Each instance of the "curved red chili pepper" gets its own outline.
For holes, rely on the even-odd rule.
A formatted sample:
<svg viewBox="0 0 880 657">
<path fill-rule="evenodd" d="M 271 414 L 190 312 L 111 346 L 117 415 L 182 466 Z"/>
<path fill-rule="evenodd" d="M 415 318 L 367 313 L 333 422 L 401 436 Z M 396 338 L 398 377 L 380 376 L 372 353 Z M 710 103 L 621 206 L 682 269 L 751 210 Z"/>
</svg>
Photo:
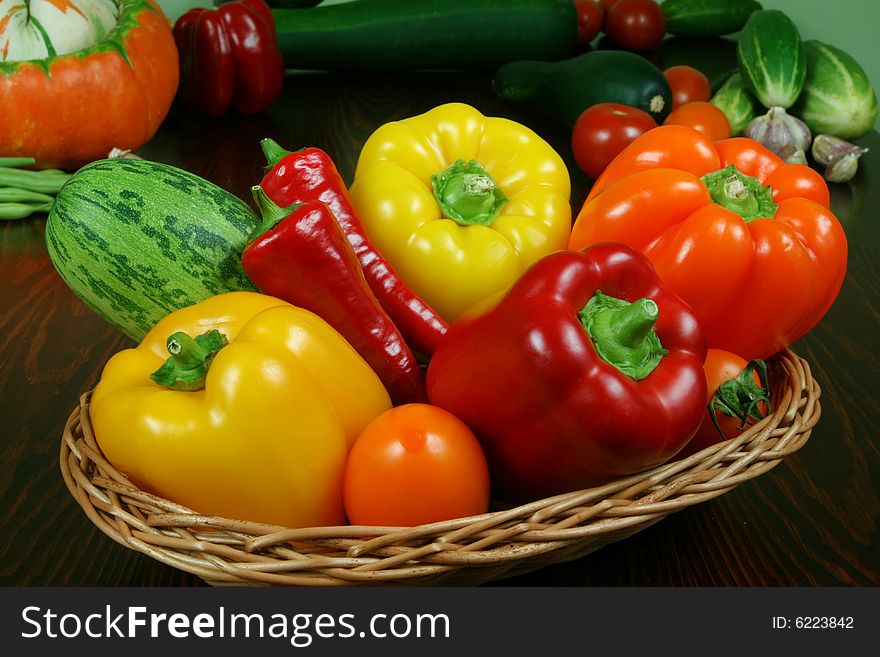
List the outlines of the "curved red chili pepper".
<svg viewBox="0 0 880 657">
<path fill-rule="evenodd" d="M 371 290 L 411 346 L 417 351 L 427 356 L 431 356 L 449 326 L 429 305 L 408 286 L 373 244 L 350 202 L 344 182 L 330 156 L 322 150 L 312 147 L 293 152 L 286 151 L 271 139 L 264 139 L 261 146 L 271 167 L 261 182 L 261 186 L 271 200 L 283 207 L 309 200 L 319 200 L 331 208 L 359 260 Z"/>
<path fill-rule="evenodd" d="M 255 199 L 263 212 L 264 223 L 242 254 L 242 265 L 250 280 L 263 292 L 315 313 L 339 332 L 371 367 L 385 386 L 393 402 L 399 404 L 425 401 L 424 374 L 399 332 L 368 287 L 358 260 L 330 208 L 322 202 L 312 200 L 283 209 L 270 201 L 260 187 L 254 187 Z"/>
</svg>

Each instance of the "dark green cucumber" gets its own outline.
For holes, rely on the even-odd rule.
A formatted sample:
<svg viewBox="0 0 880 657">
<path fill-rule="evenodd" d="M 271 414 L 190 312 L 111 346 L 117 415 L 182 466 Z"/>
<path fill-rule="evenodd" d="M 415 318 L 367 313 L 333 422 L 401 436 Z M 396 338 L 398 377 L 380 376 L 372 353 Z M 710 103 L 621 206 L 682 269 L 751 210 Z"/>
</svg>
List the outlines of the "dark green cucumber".
<svg viewBox="0 0 880 657">
<path fill-rule="evenodd" d="M 661 70 L 642 57 L 631 52 L 610 50 L 588 52 L 573 58 L 557 62 L 523 61 L 510 63 L 499 68 L 493 79 L 493 89 L 503 99 L 538 106 L 572 125 L 586 108 L 598 103 L 613 102 L 639 108 L 649 113 L 660 124 L 671 111 L 671 93 L 669 85 Z"/>
<path fill-rule="evenodd" d="M 738 38 L 737 49 L 739 69 L 744 83 L 763 105 L 768 108 L 776 107 L 789 108 L 795 103 L 803 88 L 806 73 L 805 52 L 798 29 L 787 15 L 777 10 L 763 10 L 752 13 Z"/>
<path fill-rule="evenodd" d="M 164 164 L 136 159 L 113 159 L 94 162 L 77 171 L 60 190 L 52 206 L 45 229 L 47 249 L 55 268 L 73 291 L 100 316 L 134 340 L 140 340 L 155 323 L 170 312 L 227 291 L 255 289 L 242 270 L 240 257 L 250 234 L 259 221 L 247 204 L 228 192 L 191 173 Z"/>
<path fill-rule="evenodd" d="M 357 0 L 341 4 L 323 5 L 308 9 L 275 9 L 276 34 L 286 67 L 292 69 L 321 70 L 372 70 L 439 69 L 491 70 L 504 63 L 520 59 L 554 60 L 570 56 L 577 48 L 577 20 L 573 0 L 383 0 Z"/>
<path fill-rule="evenodd" d="M 665 0 L 661 5 L 666 21 L 667 32 L 673 35 L 695 37 L 709 37 L 730 34 L 741 30 L 751 14 L 762 9 L 762 5 L 755 0 Z"/>
<path fill-rule="evenodd" d="M 309 8 L 317 5 L 323 0 L 266 0 L 266 3 L 272 8 L 289 8 L 293 9 L 302 8 Z"/>
</svg>

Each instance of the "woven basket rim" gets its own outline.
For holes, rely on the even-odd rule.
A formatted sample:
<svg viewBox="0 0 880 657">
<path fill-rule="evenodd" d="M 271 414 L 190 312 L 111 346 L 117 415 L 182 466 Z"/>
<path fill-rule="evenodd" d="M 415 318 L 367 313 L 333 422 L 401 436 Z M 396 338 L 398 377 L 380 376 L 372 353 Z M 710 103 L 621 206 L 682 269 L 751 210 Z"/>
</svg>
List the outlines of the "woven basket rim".
<svg viewBox="0 0 880 657">
<path fill-rule="evenodd" d="M 116 542 L 217 585 L 295 585 L 299 586 L 477 584 L 579 557 L 638 532 L 671 513 L 714 498 L 770 470 L 806 443 L 821 414 L 819 387 L 806 361 L 787 349 L 770 359 L 773 365 L 771 414 L 738 436 L 687 457 L 597 487 L 567 493 L 484 514 L 413 527 L 338 526 L 295 529 L 201 514 L 136 488 L 104 458 L 96 442 L 88 414 L 91 391 L 84 393 L 66 422 L 61 442 L 60 467 L 66 486 L 92 523 Z"/>
</svg>

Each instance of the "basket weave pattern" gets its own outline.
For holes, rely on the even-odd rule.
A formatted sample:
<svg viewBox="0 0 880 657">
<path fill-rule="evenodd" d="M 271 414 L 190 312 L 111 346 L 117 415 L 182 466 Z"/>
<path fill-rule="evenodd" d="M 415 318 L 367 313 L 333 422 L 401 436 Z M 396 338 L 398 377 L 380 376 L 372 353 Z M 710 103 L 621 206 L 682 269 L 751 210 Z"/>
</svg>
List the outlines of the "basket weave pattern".
<svg viewBox="0 0 880 657">
<path fill-rule="evenodd" d="M 771 360 L 772 413 L 737 437 L 683 459 L 595 488 L 573 492 L 482 515 L 409 528 L 347 526 L 292 529 L 204 515 L 139 490 L 105 460 L 95 440 L 88 415 L 90 393 L 85 393 L 67 421 L 61 443 L 60 466 L 67 486 L 90 520 L 101 530 L 122 545 L 197 576 L 214 585 L 295 585 L 299 586 L 477 584 L 530 571 L 548 564 L 573 560 L 640 531 L 673 512 L 716 497 L 768 471 L 805 444 L 820 416 L 819 389 L 805 361 L 787 349 Z"/>
</svg>

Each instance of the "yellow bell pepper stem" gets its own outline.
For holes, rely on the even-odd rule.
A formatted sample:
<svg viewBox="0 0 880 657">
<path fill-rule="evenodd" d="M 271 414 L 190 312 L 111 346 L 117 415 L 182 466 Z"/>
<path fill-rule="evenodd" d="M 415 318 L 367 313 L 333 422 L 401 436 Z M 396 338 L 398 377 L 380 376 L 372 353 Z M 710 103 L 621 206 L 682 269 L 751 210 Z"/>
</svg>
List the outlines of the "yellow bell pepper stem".
<svg viewBox="0 0 880 657">
<path fill-rule="evenodd" d="M 431 177 L 435 197 L 444 216 L 464 225 L 478 224 L 488 226 L 498 217 L 505 202 L 509 200 L 500 190 L 489 172 L 475 160 L 466 161 L 461 158 L 442 172 Z"/>
<path fill-rule="evenodd" d="M 163 387 L 181 391 L 192 391 L 204 389 L 207 372 L 217 352 L 228 344 L 227 337 L 215 329 L 193 338 L 183 331 L 179 331 L 168 337 L 167 346 L 170 356 L 160 368 L 150 375 L 151 379 Z"/>
</svg>

